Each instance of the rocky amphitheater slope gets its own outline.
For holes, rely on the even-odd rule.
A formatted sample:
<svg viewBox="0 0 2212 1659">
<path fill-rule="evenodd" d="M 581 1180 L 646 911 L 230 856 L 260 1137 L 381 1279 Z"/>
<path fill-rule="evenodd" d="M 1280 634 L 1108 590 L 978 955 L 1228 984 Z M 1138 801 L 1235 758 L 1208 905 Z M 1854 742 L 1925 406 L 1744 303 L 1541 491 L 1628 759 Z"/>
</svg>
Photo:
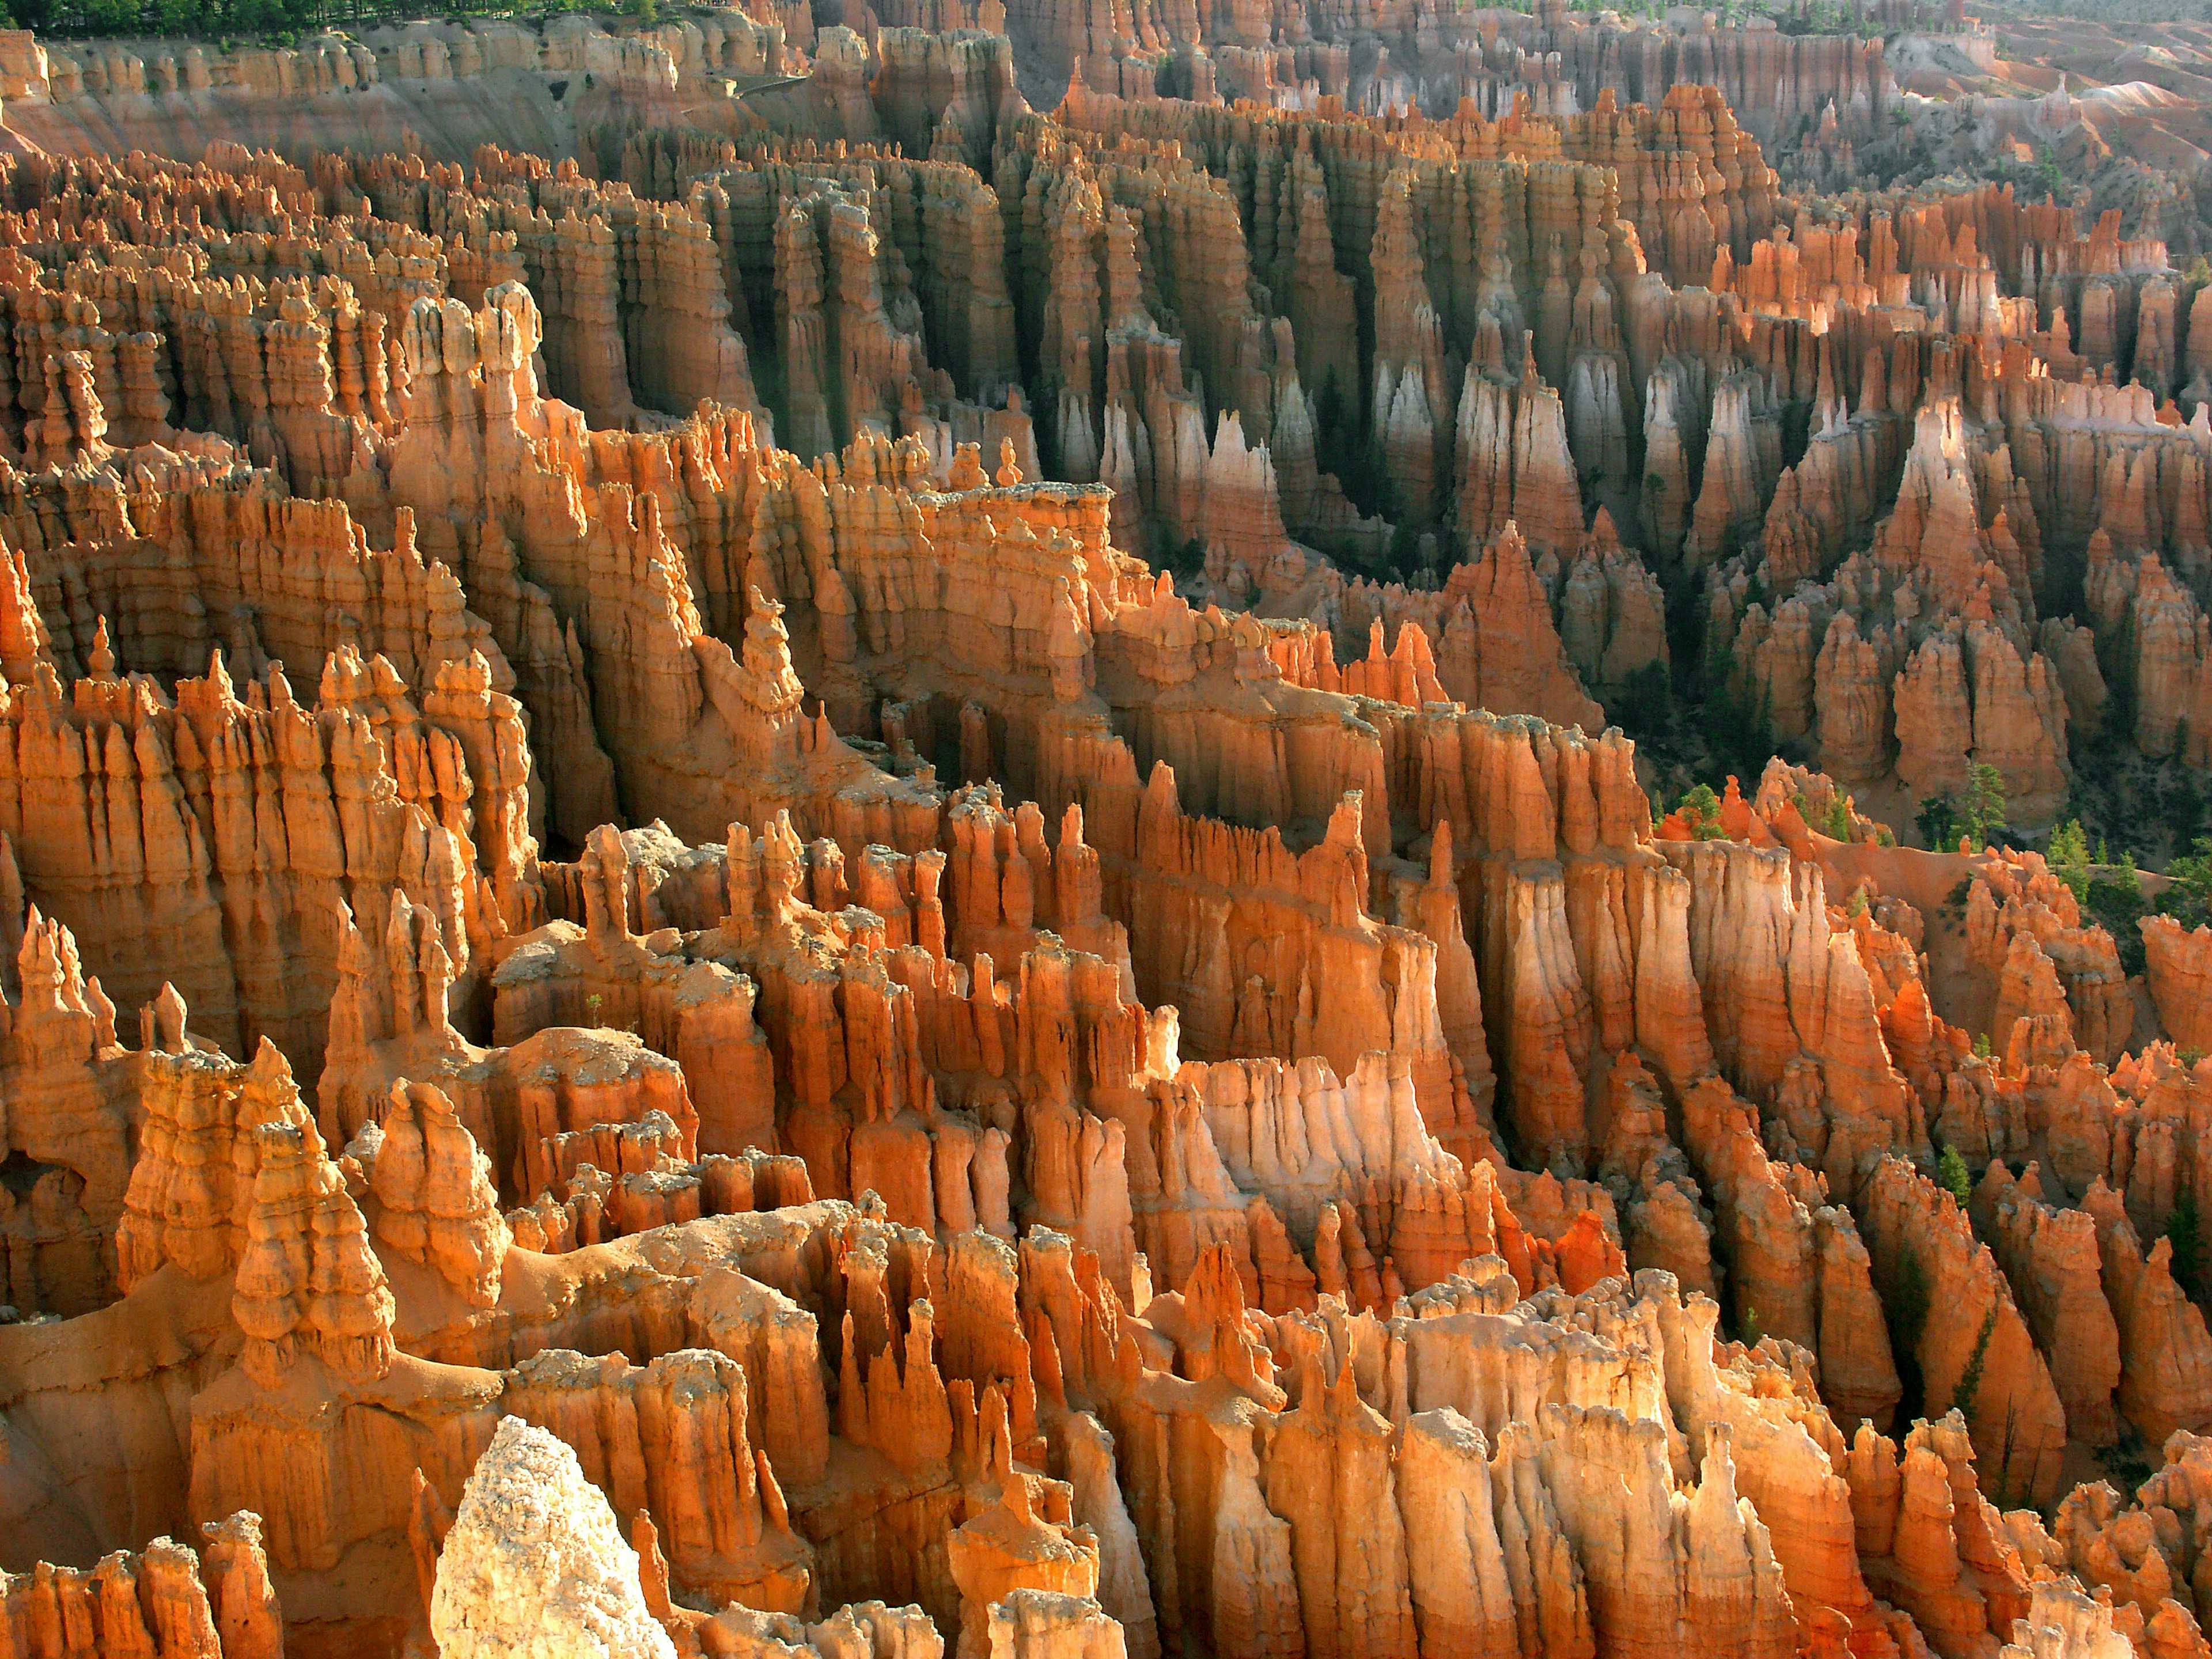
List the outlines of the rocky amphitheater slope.
<svg viewBox="0 0 2212 1659">
<path fill-rule="evenodd" d="M 272 51 L 0 39 L 0 1651 L 30 1659 L 623 1654 L 910 1659 L 1570 1659 L 1699 1653 L 1868 1659 L 2212 1659 L 2212 933 L 2180 911 L 2121 928 L 2039 832 L 2086 812 L 2162 864 L 2212 758 L 2212 298 L 2157 240 L 1995 189 L 1814 194 L 1806 170 L 1885 131 L 1896 91 L 1879 42 L 1426 7 L 758 6 L 613 32 L 592 23 L 420 25 Z M 1994 778 L 2017 835 L 1980 849 L 1924 828 Z"/>
</svg>

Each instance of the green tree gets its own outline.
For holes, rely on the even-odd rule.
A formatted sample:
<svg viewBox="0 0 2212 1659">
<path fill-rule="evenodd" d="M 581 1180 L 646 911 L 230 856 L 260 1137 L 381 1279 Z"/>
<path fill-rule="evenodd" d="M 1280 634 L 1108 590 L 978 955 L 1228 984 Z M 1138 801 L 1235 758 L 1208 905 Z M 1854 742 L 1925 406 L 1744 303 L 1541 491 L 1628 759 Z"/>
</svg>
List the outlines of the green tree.
<svg viewBox="0 0 2212 1659">
<path fill-rule="evenodd" d="M 1726 834 L 1720 823 L 1719 797 L 1709 785 L 1701 783 L 1686 792 L 1679 806 L 1689 821 L 1693 837 L 1701 841 L 1723 839 Z"/>
<path fill-rule="evenodd" d="M 1930 797 L 1923 800 L 1916 815 L 1915 823 L 1926 846 L 1932 851 L 1955 851 L 1959 833 L 1955 805 L 1948 794 Z"/>
<path fill-rule="evenodd" d="M 1938 1176 L 1940 1184 L 1950 1194 L 1963 1209 L 1969 1202 L 1972 1192 L 1971 1173 L 1963 1158 L 1955 1147 L 1946 1146 L 1938 1160 Z"/>
<path fill-rule="evenodd" d="M 158 33 L 166 35 L 202 36 L 211 32 L 214 21 L 210 9 L 204 0 L 154 0 L 151 10 L 151 27 Z"/>
<path fill-rule="evenodd" d="M 2212 838 L 2200 836 L 2195 841 L 2193 852 L 2170 859 L 2166 872 L 2171 884 L 2160 896 L 2160 908 L 2188 927 L 2200 926 L 2212 918 Z"/>
<path fill-rule="evenodd" d="M 1964 1370 L 1952 1401 L 1953 1407 L 1971 1420 L 1982 1380 L 1985 1359 L 1993 1334 L 1996 1315 L 1996 1306 L 1993 1302 L 1980 1328 L 1976 1346 Z"/>
<path fill-rule="evenodd" d="M 2194 843 L 2205 826 L 2205 801 L 2198 785 L 2186 769 L 2178 768 L 2170 772 L 2160 784 L 2159 817 L 2170 839 L 2168 844 L 2178 853 Z"/>
<path fill-rule="evenodd" d="M 277 33 L 293 26 L 296 19 L 284 0 L 233 0 L 229 15 L 236 27 L 246 33 L 261 36 Z"/>
<path fill-rule="evenodd" d="M 2138 923 L 2148 908 L 2132 853 L 2125 853 L 2119 864 L 2092 877 L 2085 908 L 2092 917 L 2112 935 L 2124 971 L 2131 975 L 2145 971 L 2145 951 Z"/>
<path fill-rule="evenodd" d="M 2087 900 L 2090 880 L 2088 848 L 2085 830 L 2077 817 L 2052 831 L 2046 862 L 2052 872 L 2074 894 L 2078 902 Z"/>
<path fill-rule="evenodd" d="M 2002 773 L 1994 765 L 1978 762 L 1972 767 L 1968 791 L 1959 810 L 1960 825 L 1977 851 L 1986 846 L 1990 832 L 2007 826 L 2006 801 Z"/>
<path fill-rule="evenodd" d="M 2059 163 L 2055 150 L 2047 144 L 2043 147 L 2036 171 L 2039 181 L 2053 202 L 2062 202 L 2071 199 L 2071 190 L 2063 168 Z"/>
<path fill-rule="evenodd" d="M 1824 831 L 1831 839 L 1847 843 L 1853 840 L 1850 811 L 1843 797 L 1838 795 L 1832 798 L 1826 817 Z"/>
</svg>

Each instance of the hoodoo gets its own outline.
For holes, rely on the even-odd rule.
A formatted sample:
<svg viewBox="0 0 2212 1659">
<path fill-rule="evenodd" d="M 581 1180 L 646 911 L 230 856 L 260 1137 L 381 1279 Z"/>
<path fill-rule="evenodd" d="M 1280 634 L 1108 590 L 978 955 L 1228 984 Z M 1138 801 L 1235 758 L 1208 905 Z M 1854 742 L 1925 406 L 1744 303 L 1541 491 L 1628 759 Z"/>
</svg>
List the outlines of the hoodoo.
<svg viewBox="0 0 2212 1659">
<path fill-rule="evenodd" d="M 1657 15 L 1338 0 L 790 0 L 397 21 L 350 0 L 24 4 L 0 47 L 0 1656 L 35 1659 L 2212 1659 L 2212 137 L 2196 0 L 2004 0 L 2002 31 L 1951 0 L 1769 0 Z"/>
</svg>

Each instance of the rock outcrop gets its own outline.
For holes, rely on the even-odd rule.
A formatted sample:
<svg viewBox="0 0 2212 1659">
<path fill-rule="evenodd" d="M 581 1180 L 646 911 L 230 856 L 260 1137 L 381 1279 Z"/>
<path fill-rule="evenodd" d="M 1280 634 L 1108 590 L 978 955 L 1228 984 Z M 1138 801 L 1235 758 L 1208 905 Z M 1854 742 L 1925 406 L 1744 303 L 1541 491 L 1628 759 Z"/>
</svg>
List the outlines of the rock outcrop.
<svg viewBox="0 0 2212 1659">
<path fill-rule="evenodd" d="M 505 1420 L 475 1467 L 439 1552 L 428 1628 L 441 1654 L 463 1656 L 523 1652 L 647 1656 L 649 1659 L 673 1659 L 675 1649 L 648 1607 L 638 1571 L 638 1557 L 623 1538 L 605 1499 L 585 1481 L 574 1454 L 556 1437 L 512 1417 Z"/>
<path fill-rule="evenodd" d="M 2212 1186 L 2212 1000 L 2191 865 L 2142 881 L 2081 845 L 1960 847 L 2072 817 L 2170 865 L 2212 752 L 2212 319 L 2156 235 L 1998 190 L 1887 186 L 1924 118 L 1857 35 L 1403 5 L 886 0 L 833 14 L 766 1 L 708 18 L 421 24 L 246 51 L 1 38 L 0 530 L 0 1649 L 31 1655 L 788 1654 L 862 1659 L 1675 1655 L 2182 1659 L 2207 1650 L 2212 1345 L 2200 1307 Z M 1989 37 L 1887 0 L 1865 21 L 1972 56 Z M 2162 1455 L 2132 1495 L 2077 1476 Z"/>
</svg>

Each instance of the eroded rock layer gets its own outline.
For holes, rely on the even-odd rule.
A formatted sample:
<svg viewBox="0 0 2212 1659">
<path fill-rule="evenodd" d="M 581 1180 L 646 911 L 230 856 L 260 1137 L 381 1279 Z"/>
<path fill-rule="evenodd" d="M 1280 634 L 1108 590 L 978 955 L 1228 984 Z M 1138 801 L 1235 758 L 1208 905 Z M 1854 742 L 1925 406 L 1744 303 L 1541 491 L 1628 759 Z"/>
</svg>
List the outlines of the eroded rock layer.
<svg viewBox="0 0 2212 1659">
<path fill-rule="evenodd" d="M 0 38 L 0 1651 L 27 1656 L 793 1655 L 884 1659 L 1571 1659 L 1711 1651 L 1756 1659 L 2212 1659 L 2212 1363 L 2201 1216 L 2212 1200 L 2212 931 L 2160 914 L 2120 939 L 2079 854 L 1988 844 L 1992 789 L 2021 831 L 2059 820 L 2092 754 L 2194 789 L 2212 744 L 2212 313 L 2156 236 L 1992 189 L 1788 195 L 1881 142 L 1904 106 L 1879 44 L 1852 36 L 1413 7 L 761 3 L 656 25 L 417 25 L 270 51 Z M 1675 806 L 1677 690 L 1774 760 Z"/>
</svg>

